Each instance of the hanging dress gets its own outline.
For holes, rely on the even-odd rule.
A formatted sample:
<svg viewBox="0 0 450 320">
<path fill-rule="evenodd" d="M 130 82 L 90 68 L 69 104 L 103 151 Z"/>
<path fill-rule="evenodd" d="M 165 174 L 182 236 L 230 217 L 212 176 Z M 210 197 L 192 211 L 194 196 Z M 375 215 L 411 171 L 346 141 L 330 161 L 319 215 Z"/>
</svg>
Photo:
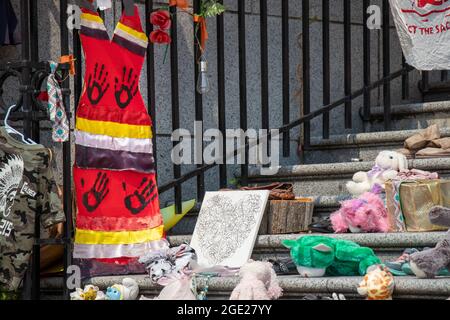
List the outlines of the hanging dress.
<svg viewBox="0 0 450 320">
<path fill-rule="evenodd" d="M 127 16 L 124 11 L 114 31 L 112 39 L 110 39 L 102 19 L 98 13 L 82 8 L 80 36 L 85 58 L 85 70 L 84 87 L 76 113 L 74 181 L 78 208 L 74 252 L 74 259 L 94 259 L 103 263 L 113 263 L 118 266 L 134 263 L 138 257 L 149 250 L 159 248 L 163 243 L 163 229 L 154 170 L 154 159 L 152 153 L 152 124 L 139 89 L 139 81 L 148 43 L 147 36 L 143 33 L 137 5 L 133 16 Z"/>
</svg>

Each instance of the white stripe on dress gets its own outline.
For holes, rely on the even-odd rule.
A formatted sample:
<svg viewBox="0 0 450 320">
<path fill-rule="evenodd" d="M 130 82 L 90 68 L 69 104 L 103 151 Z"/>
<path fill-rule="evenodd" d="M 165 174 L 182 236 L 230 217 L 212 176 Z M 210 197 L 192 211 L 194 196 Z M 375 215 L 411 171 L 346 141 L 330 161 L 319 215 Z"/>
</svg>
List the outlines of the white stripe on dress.
<svg viewBox="0 0 450 320">
<path fill-rule="evenodd" d="M 84 259 L 109 259 L 125 257 L 138 257 L 143 256 L 149 252 L 154 251 L 168 249 L 170 244 L 164 239 L 153 241 L 144 243 L 134 244 L 105 245 L 94 245 L 78 244 L 74 244 L 73 258 Z"/>
<path fill-rule="evenodd" d="M 83 131 L 75 130 L 75 143 L 82 146 L 94 148 L 114 150 L 115 151 L 124 151 L 138 153 L 143 153 L 152 154 L 152 139 L 119 138 L 103 135 L 99 135 L 93 134 Z"/>
</svg>

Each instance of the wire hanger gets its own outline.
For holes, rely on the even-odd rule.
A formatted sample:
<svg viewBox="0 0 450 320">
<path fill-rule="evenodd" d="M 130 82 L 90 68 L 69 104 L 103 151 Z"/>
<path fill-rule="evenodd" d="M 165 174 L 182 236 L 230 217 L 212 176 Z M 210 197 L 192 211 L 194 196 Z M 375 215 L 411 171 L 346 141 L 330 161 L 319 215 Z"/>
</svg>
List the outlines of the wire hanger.
<svg viewBox="0 0 450 320">
<path fill-rule="evenodd" d="M 26 139 L 24 135 L 12 127 L 8 124 L 8 120 L 10 113 L 16 106 L 17 105 L 13 105 L 8 108 L 8 109 L 4 119 L 4 126 L 6 130 L 7 133 L 10 134 L 12 133 L 18 135 L 22 138 L 22 142 L 29 145 L 36 145 L 38 144 L 31 139 L 27 138 Z"/>
</svg>

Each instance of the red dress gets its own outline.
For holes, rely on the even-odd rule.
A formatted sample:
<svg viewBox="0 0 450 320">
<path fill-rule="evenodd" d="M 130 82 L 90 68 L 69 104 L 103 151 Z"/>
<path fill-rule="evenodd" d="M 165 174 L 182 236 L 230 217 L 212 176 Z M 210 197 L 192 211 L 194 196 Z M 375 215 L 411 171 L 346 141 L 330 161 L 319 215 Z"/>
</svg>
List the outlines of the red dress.
<svg viewBox="0 0 450 320">
<path fill-rule="evenodd" d="M 82 8 L 80 36 L 85 58 L 85 72 L 84 87 L 76 114 L 75 144 L 76 164 L 74 168 L 74 179 L 78 210 L 75 239 L 74 258 L 124 260 L 138 257 L 147 251 L 160 245 L 159 241 L 163 236 L 163 228 L 156 185 L 151 140 L 152 136 L 151 121 L 139 89 L 139 80 L 146 53 L 148 43 L 147 36 L 143 33 L 137 5 L 133 16 L 126 16 L 124 11 L 110 41 L 103 21 L 97 12 Z"/>
</svg>

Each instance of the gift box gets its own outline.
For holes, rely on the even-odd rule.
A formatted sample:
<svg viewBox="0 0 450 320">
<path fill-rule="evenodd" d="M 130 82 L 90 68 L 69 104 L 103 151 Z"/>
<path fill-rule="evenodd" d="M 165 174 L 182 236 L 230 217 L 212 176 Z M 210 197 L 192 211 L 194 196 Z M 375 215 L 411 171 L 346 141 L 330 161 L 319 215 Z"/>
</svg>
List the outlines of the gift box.
<svg viewBox="0 0 450 320">
<path fill-rule="evenodd" d="M 450 207 L 450 180 L 444 180 L 439 180 L 395 181 L 390 181 L 386 183 L 386 203 L 391 227 L 390 232 L 403 232 L 405 231 L 412 232 L 442 231 L 447 229 L 441 226 L 433 225 L 429 220 L 428 214 L 431 208 L 438 205 L 446 207 Z"/>
</svg>

